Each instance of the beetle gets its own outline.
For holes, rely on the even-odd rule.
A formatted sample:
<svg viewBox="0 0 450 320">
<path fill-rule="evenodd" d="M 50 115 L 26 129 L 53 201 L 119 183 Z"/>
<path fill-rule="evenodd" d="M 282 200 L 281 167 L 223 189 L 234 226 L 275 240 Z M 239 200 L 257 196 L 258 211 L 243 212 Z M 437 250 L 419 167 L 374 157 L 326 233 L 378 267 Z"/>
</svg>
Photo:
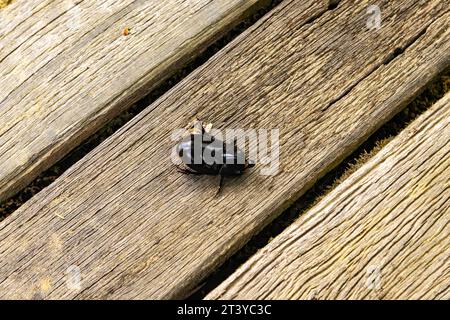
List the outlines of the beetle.
<svg viewBox="0 0 450 320">
<path fill-rule="evenodd" d="M 236 138 L 232 143 L 228 143 L 216 138 L 210 134 L 212 124 L 208 124 L 194 118 L 186 128 L 186 132 L 182 139 L 176 146 L 176 151 L 182 162 L 182 167 L 178 167 L 178 171 L 184 174 L 221 176 L 217 193 L 218 195 L 222 189 L 224 177 L 229 176 L 238 176 L 243 174 L 247 168 L 252 168 L 255 164 L 245 158 L 245 153 L 237 147 L 237 143 Z"/>
</svg>

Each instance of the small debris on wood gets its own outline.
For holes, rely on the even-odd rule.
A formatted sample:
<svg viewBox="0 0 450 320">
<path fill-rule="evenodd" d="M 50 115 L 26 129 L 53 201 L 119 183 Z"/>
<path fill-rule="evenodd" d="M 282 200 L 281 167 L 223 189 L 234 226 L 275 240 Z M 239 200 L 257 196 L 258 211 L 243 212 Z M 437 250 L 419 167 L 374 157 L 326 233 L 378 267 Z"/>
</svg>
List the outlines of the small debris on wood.
<svg viewBox="0 0 450 320">
<path fill-rule="evenodd" d="M 129 27 L 127 27 L 123 29 L 123 34 L 124 36 L 128 36 L 130 34 L 131 30 Z"/>
</svg>

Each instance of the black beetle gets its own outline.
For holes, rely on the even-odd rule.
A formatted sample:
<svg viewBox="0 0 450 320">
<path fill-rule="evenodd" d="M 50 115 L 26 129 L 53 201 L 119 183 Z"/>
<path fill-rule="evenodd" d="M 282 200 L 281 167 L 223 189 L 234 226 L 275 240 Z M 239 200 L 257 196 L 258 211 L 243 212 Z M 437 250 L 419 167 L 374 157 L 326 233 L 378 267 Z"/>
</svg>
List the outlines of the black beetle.
<svg viewBox="0 0 450 320">
<path fill-rule="evenodd" d="M 176 147 L 176 151 L 178 155 L 182 160 L 182 167 L 178 167 L 178 171 L 185 174 L 204 175 L 211 175 L 215 176 L 220 175 L 220 180 L 218 194 L 223 186 L 223 180 L 225 176 L 235 176 L 242 175 L 246 169 L 254 166 L 254 163 L 247 161 L 244 152 L 237 147 L 236 139 L 231 143 L 227 143 L 215 138 L 210 133 L 212 125 L 203 123 L 195 117 L 186 128 L 186 133 L 183 138 Z"/>
</svg>

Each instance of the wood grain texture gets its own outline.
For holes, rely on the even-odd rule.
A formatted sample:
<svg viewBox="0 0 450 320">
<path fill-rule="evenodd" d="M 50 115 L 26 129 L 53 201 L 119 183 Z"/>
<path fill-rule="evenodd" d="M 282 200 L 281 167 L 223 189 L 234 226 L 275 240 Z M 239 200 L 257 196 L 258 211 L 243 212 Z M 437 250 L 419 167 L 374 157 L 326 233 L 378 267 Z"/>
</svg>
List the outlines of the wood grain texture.
<svg viewBox="0 0 450 320">
<path fill-rule="evenodd" d="M 327 3 L 311 1 L 286 1 L 215 56 L 69 170 L 54 183 L 0 224 L 0 297 L 49 298 L 184 298 L 213 270 L 306 190 L 321 176 L 352 151 L 376 129 L 396 113 L 450 62 L 449 10 L 441 2 L 383 1 L 384 23 L 381 31 L 366 30 L 366 5 L 343 1 L 335 11 L 327 11 Z M 220 197 L 214 197 L 218 180 L 213 177 L 187 176 L 179 174 L 170 160 L 170 153 L 174 143 L 170 138 L 174 129 L 184 127 L 193 114 L 213 122 L 217 128 L 280 128 L 280 172 L 274 176 L 260 176 L 261 163 L 243 176 L 225 181 L 225 187 Z M 82 273 L 81 290 L 72 290 L 66 286 L 66 269 L 75 264 Z M 404 53 L 394 57 L 397 48 L 406 49 Z"/>
<path fill-rule="evenodd" d="M 179 67 L 193 57 L 240 19 L 242 15 L 265 0 L 177 0 L 161 1 L 127 0 L 123 1 L 105 0 L 92 1 L 44 0 L 16 1 L 0 12 L 0 201 L 14 194 L 86 138 L 169 76 Z M 122 34 L 127 26 L 132 31 L 127 37 Z"/>
<path fill-rule="evenodd" d="M 449 93 L 384 148 L 373 158 L 270 243 L 256 254 L 217 288 L 206 297 L 210 299 L 421 299 L 450 299 L 450 138 L 450 93 Z"/>
</svg>

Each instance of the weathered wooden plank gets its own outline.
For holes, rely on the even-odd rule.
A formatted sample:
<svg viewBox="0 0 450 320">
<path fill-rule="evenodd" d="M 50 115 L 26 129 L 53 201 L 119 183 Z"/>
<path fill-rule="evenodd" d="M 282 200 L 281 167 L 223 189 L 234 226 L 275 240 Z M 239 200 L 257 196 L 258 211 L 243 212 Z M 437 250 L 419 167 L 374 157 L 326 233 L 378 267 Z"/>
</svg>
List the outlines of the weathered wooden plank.
<svg viewBox="0 0 450 320">
<path fill-rule="evenodd" d="M 326 11 L 327 4 L 312 1 L 286 1 L 268 16 L 241 36 L 63 175 L 51 186 L 36 196 L 12 216 L 0 223 L 0 297 L 91 298 L 177 298 L 186 296 L 200 281 L 302 193 L 322 175 L 349 153 L 380 125 L 391 117 L 429 81 L 450 62 L 450 45 L 449 14 L 441 2 L 387 1 L 382 3 L 384 23 L 380 31 L 367 30 L 365 26 L 366 6 L 343 1 L 335 11 Z M 217 181 L 210 177 L 181 176 L 170 161 L 171 133 L 182 126 L 196 113 L 202 118 L 210 120 L 219 128 L 280 128 L 281 161 L 279 174 L 269 177 L 260 175 L 261 164 L 244 176 L 226 182 L 226 187 L 220 197 L 214 197 Z M 82 283 L 79 291 L 66 286 L 66 269 L 76 265 L 82 273 Z M 407 48 L 405 52 L 392 60 L 396 48 Z"/>
<path fill-rule="evenodd" d="M 0 201 L 18 191 L 83 140 L 170 75 L 178 67 L 197 54 L 219 36 L 249 10 L 265 0 L 184 0 L 154 1 L 132 0 L 121 1 L 105 0 L 100 1 L 28 0 L 16 1 L 0 12 Z M 128 26 L 131 30 L 130 35 L 124 36 L 123 31 Z"/>
<path fill-rule="evenodd" d="M 208 299 L 305 299 L 309 298 L 326 299 L 450 299 L 450 270 L 448 266 L 450 254 L 450 94 L 448 94 L 418 119 L 373 158 L 254 256 L 218 287 L 208 295 Z"/>
</svg>

